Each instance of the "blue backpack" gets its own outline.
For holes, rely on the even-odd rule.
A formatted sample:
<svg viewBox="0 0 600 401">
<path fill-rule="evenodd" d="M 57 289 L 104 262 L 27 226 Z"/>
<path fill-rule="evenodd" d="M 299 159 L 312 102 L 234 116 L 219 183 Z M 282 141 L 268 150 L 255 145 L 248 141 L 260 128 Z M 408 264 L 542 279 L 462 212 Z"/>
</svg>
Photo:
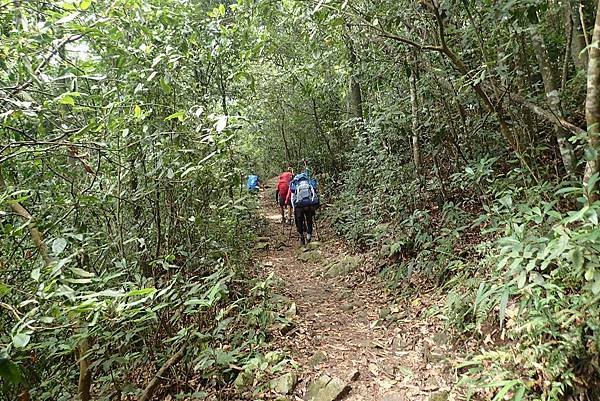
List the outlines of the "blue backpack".
<svg viewBox="0 0 600 401">
<path fill-rule="evenodd" d="M 254 175 L 250 175 L 249 177 L 248 175 L 247 188 L 250 191 L 257 190 L 258 188 L 258 184 L 259 180 L 258 176 Z"/>
<path fill-rule="evenodd" d="M 319 199 L 316 190 L 315 191 L 316 182 L 301 174 L 294 179 L 295 182 L 292 184 L 294 196 L 294 207 L 304 207 L 311 206 L 315 207 L 319 205 Z"/>
</svg>

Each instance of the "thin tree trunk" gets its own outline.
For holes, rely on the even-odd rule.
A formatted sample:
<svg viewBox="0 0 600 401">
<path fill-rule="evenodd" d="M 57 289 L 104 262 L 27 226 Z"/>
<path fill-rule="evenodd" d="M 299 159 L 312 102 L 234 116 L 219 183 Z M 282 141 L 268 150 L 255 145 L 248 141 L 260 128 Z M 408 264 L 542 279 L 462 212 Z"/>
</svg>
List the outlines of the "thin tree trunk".
<svg viewBox="0 0 600 401">
<path fill-rule="evenodd" d="M 138 401 L 149 401 L 152 397 L 155 391 L 158 386 L 162 381 L 166 372 L 172 367 L 178 363 L 184 357 L 188 346 L 189 345 L 185 344 L 161 367 L 152 379 L 148 384 L 139 398 Z"/>
<path fill-rule="evenodd" d="M 586 46 L 584 34 L 578 10 L 580 2 L 569 0 L 565 8 L 566 18 L 569 18 L 573 31 L 573 35 L 570 48 L 571 52 L 571 57 L 576 67 L 584 71 L 587 71 L 588 65 L 588 57 L 587 53 L 582 53 Z"/>
<path fill-rule="evenodd" d="M 78 390 L 79 396 L 81 401 L 91 401 L 91 370 L 89 369 L 91 362 L 86 356 L 87 352 L 89 352 L 89 342 L 86 337 L 79 342 L 78 346 L 79 368 L 79 375 Z"/>
<path fill-rule="evenodd" d="M 599 172 L 600 166 L 600 48 L 591 46 L 589 49 L 589 58 L 587 82 L 586 113 L 586 118 L 588 134 L 588 146 L 595 151 L 597 156 L 594 159 L 587 162 L 584 178 L 584 182 L 587 186 L 592 176 Z M 592 39 L 592 43 L 600 43 L 600 4 L 597 9 L 594 29 Z M 588 189 L 589 199 L 590 203 L 598 198 L 594 190 L 597 185 Z"/>
<path fill-rule="evenodd" d="M 350 67 L 352 72 L 350 85 L 351 87 L 351 100 L 353 113 L 356 118 L 362 120 L 363 118 L 362 97 L 362 93 L 360 84 L 357 77 L 357 59 L 354 47 L 351 38 L 347 36 L 348 59 Z"/>
<path fill-rule="evenodd" d="M 282 139 L 283 139 L 287 163 L 289 163 L 291 162 L 291 158 L 289 148 L 286 137 L 284 125 L 284 122 L 282 121 L 280 126 L 281 130 Z"/>
<path fill-rule="evenodd" d="M 547 50 L 543 38 L 540 33 L 537 31 L 532 34 L 532 42 L 534 47 L 534 51 L 538 62 L 544 86 L 546 98 L 550 111 L 559 118 L 563 119 L 563 114 L 560 99 L 560 93 L 555 76 L 553 68 L 549 60 Z M 572 174 L 575 168 L 574 161 L 574 155 L 572 146 L 568 139 L 567 131 L 559 124 L 555 124 L 554 128 L 557 141 L 563 164 L 565 169 L 568 174 Z"/>
<path fill-rule="evenodd" d="M 416 82 L 417 78 L 414 68 L 410 68 L 410 93 L 412 116 L 412 133 L 411 137 L 413 156 L 413 160 L 415 167 L 415 173 L 418 178 L 420 176 L 421 166 L 421 159 L 419 141 L 419 106 Z"/>
</svg>

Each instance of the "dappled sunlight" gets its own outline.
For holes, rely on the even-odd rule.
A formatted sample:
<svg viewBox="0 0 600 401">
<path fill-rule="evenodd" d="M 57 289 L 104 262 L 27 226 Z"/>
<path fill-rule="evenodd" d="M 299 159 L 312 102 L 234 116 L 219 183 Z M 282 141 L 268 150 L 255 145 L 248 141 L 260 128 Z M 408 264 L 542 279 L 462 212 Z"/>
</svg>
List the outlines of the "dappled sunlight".
<svg viewBox="0 0 600 401">
<path fill-rule="evenodd" d="M 265 216 L 268 220 L 275 221 L 280 221 L 281 219 L 281 215 L 279 214 L 266 214 Z"/>
</svg>

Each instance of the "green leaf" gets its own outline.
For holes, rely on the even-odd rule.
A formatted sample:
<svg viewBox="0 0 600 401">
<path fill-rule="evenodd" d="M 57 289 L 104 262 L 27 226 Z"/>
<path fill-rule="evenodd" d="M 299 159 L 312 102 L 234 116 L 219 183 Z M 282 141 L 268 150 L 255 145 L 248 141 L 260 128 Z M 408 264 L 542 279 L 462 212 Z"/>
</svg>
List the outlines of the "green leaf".
<svg viewBox="0 0 600 401">
<path fill-rule="evenodd" d="M 152 287 L 148 288 L 147 288 L 135 290 L 130 291 L 127 295 L 128 296 L 142 296 L 152 294 L 156 292 L 156 288 Z"/>
<path fill-rule="evenodd" d="M 215 127 L 216 131 L 220 133 L 221 132 L 224 130 L 227 124 L 227 116 L 220 116 L 217 121 L 215 125 Z"/>
<path fill-rule="evenodd" d="M 509 292 L 508 288 L 503 291 L 500 302 L 499 307 L 499 315 L 500 325 L 501 329 L 503 327 L 505 318 L 506 310 L 509 298 Z"/>
<path fill-rule="evenodd" d="M 84 270 L 80 268 L 74 267 L 70 269 L 74 274 L 78 275 L 78 276 L 86 278 L 95 277 L 95 274 Z"/>
<path fill-rule="evenodd" d="M 519 289 L 521 289 L 525 286 L 527 277 L 527 274 L 525 270 L 522 270 L 519 275 L 518 282 L 517 284 Z"/>
<path fill-rule="evenodd" d="M 135 105 L 134 108 L 134 118 L 139 119 L 137 120 L 141 119 L 142 115 L 142 111 L 140 106 L 139 105 Z"/>
<path fill-rule="evenodd" d="M 569 256 L 576 269 L 580 269 L 583 268 L 584 262 L 584 258 L 582 250 L 580 247 L 579 247 L 572 249 L 570 253 L 569 251 Z"/>
<path fill-rule="evenodd" d="M 594 281 L 591 288 L 594 295 L 596 295 L 600 294 L 600 272 L 596 271 L 594 275 Z"/>
<path fill-rule="evenodd" d="M 29 343 L 30 339 L 30 335 L 26 333 L 22 332 L 21 332 L 12 337 L 12 341 L 13 345 L 17 348 L 23 348 Z"/>
<path fill-rule="evenodd" d="M 185 116 L 185 112 L 183 111 L 179 111 L 177 112 L 172 114 L 164 119 L 166 121 L 172 120 L 174 119 L 178 119 L 179 121 L 183 121 Z"/>
<path fill-rule="evenodd" d="M 52 251 L 54 255 L 60 255 L 65 249 L 67 245 L 67 240 L 64 238 L 58 238 L 53 241 L 52 246 Z"/>
<path fill-rule="evenodd" d="M 592 281 L 594 277 L 596 272 L 594 268 L 595 267 L 589 267 L 586 271 L 584 275 L 585 280 L 588 281 Z"/>
<path fill-rule="evenodd" d="M 36 281 L 38 281 L 41 275 L 40 268 L 36 268 L 32 270 L 31 274 L 31 278 Z"/>
<path fill-rule="evenodd" d="M 62 96 L 59 101 L 60 104 L 74 106 L 75 104 L 74 98 L 73 97 L 69 95 L 64 95 L 66 96 Z"/>
<path fill-rule="evenodd" d="M 55 22 L 55 25 L 59 25 L 68 23 L 74 20 L 79 14 L 80 13 L 76 12 L 74 13 L 68 14 L 68 15 L 60 19 Z"/>
<path fill-rule="evenodd" d="M 90 0 L 83 0 L 80 2 L 79 9 L 82 11 L 84 11 L 88 9 L 91 5 L 92 1 Z"/>
</svg>

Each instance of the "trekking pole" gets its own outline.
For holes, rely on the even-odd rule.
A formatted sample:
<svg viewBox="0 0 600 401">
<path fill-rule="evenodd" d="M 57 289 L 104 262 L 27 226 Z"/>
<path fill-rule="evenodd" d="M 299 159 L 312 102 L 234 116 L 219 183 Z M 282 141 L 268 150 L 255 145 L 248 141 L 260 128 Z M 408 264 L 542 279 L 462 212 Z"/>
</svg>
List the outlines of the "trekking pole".
<svg viewBox="0 0 600 401">
<path fill-rule="evenodd" d="M 316 214 L 313 220 L 314 229 L 315 231 L 315 235 L 318 241 L 321 241 L 321 239 L 320 237 L 317 223 Z"/>
<path fill-rule="evenodd" d="M 294 225 L 290 224 L 289 225 L 289 230 L 288 237 L 286 243 L 286 245 L 289 245 L 289 242 L 292 236 L 292 226 Z"/>
</svg>

